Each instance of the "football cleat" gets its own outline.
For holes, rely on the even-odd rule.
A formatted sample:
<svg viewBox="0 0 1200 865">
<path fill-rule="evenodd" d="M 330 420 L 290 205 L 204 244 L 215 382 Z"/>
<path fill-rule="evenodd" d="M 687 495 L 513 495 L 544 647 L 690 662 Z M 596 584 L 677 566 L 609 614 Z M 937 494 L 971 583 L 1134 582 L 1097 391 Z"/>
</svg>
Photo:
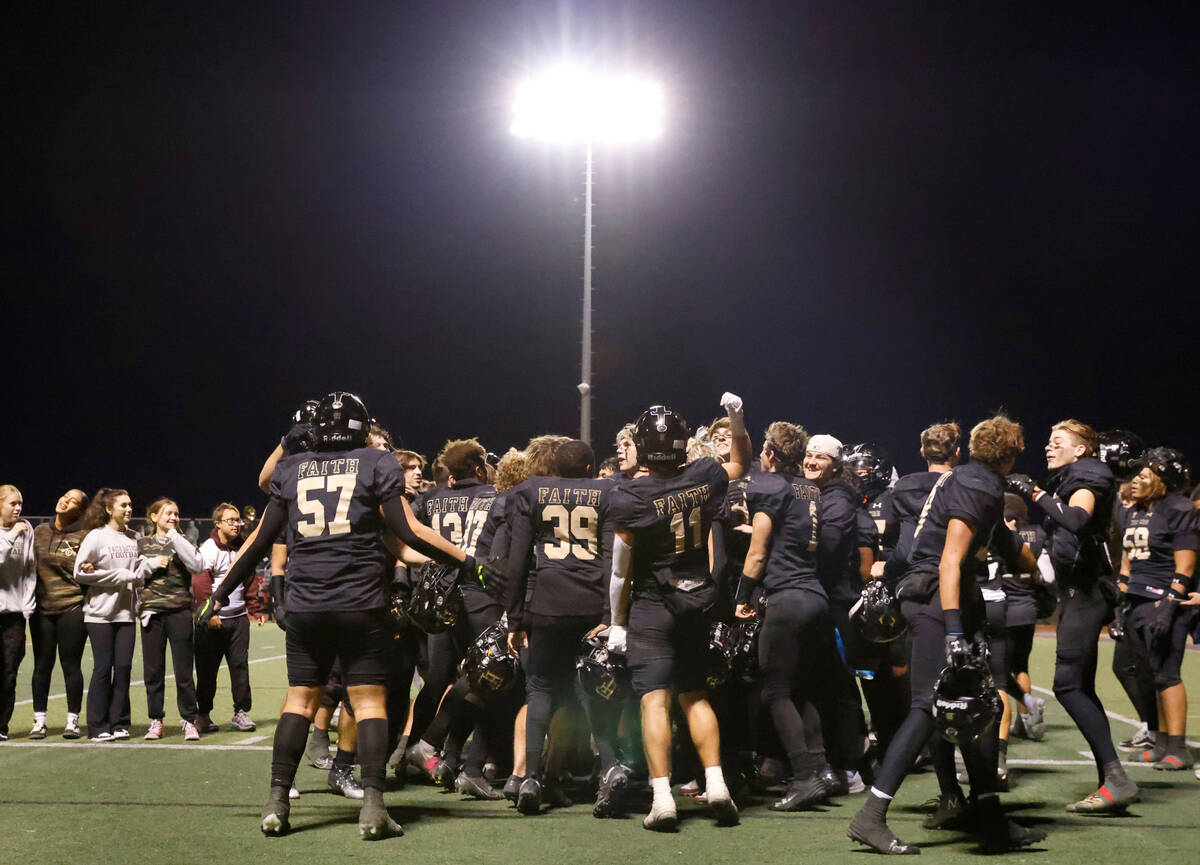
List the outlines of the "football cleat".
<svg viewBox="0 0 1200 865">
<path fill-rule="evenodd" d="M 847 835 L 851 840 L 864 845 L 880 853 L 890 855 L 916 855 L 921 852 L 917 846 L 904 842 L 893 833 L 885 821 L 870 818 L 861 811 L 853 819 Z"/>
<path fill-rule="evenodd" d="M 289 831 L 290 799 L 288 788 L 272 786 L 269 795 L 260 823 L 260 828 L 263 834 L 270 837 L 277 837 L 285 835 Z"/>
<path fill-rule="evenodd" d="M 941 829 L 957 829 L 962 828 L 967 814 L 967 803 L 960 792 L 939 795 L 936 800 L 936 809 L 922 823 L 923 828 L 932 830 Z"/>
<path fill-rule="evenodd" d="M 1183 753 L 1175 754 L 1167 753 L 1159 760 L 1153 764 L 1153 769 L 1165 771 L 1176 771 L 1183 770 L 1193 767 L 1193 762 L 1190 753 L 1185 750 Z"/>
<path fill-rule="evenodd" d="M 623 792 L 627 789 L 629 781 L 628 770 L 619 763 L 612 766 L 601 775 L 597 791 L 597 795 L 592 814 L 597 818 L 606 818 L 622 813 L 621 802 Z"/>
<path fill-rule="evenodd" d="M 1067 812 L 1086 814 L 1097 814 L 1119 812 L 1125 810 L 1127 806 L 1138 800 L 1138 787 L 1130 780 L 1127 785 L 1114 791 L 1107 782 L 1094 792 L 1080 801 L 1068 804 L 1066 808 Z"/>
<path fill-rule="evenodd" d="M 344 766 L 335 762 L 328 774 L 327 783 L 331 791 L 350 799 L 362 799 L 364 795 L 364 789 L 354 776 L 353 766 Z"/>
<path fill-rule="evenodd" d="M 510 775 L 505 784 L 503 790 L 503 794 L 504 798 L 515 803 L 517 801 L 520 787 L 524 779 L 524 776 Z"/>
<path fill-rule="evenodd" d="M 998 819 L 984 820 L 980 822 L 982 838 L 979 845 L 982 852 L 990 854 L 1001 853 L 1026 847 L 1044 840 L 1046 836 L 1045 831 L 1023 827 L 1007 817 L 1002 816 Z"/>
<path fill-rule="evenodd" d="M 539 780 L 534 777 L 526 777 L 521 783 L 517 799 L 517 810 L 524 815 L 535 815 L 540 813 L 542 788 Z"/>
<path fill-rule="evenodd" d="M 359 817 L 359 835 L 362 840 L 380 840 L 390 837 L 402 836 L 404 832 L 402 826 L 391 819 L 384 805 L 381 791 L 376 788 L 366 788 Z"/>
<path fill-rule="evenodd" d="M 453 785 L 455 792 L 480 800 L 488 801 L 502 799 L 503 795 L 495 790 L 483 777 L 470 776 L 464 772 L 460 772 L 455 779 Z"/>
<path fill-rule="evenodd" d="M 776 811 L 797 811 L 810 809 L 828 800 L 828 790 L 820 776 L 811 776 L 804 779 L 793 779 L 788 785 L 783 797 L 770 805 L 770 809 Z"/>
</svg>

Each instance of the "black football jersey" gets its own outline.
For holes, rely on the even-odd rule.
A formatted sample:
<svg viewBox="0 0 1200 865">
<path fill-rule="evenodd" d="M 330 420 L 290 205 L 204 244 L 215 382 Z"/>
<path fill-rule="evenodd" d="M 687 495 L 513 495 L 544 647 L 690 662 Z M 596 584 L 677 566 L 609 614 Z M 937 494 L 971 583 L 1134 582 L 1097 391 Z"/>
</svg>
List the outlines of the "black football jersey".
<svg viewBox="0 0 1200 865">
<path fill-rule="evenodd" d="M 939 475 L 923 506 L 914 531 L 909 567 L 901 582 L 900 594 L 920 598 L 936 590 L 940 563 L 950 520 L 957 518 L 968 524 L 972 530 L 972 539 L 961 566 L 962 585 L 959 590 L 965 596 L 968 586 L 984 572 L 989 544 L 995 541 L 995 551 L 1008 564 L 1017 559 L 1012 533 L 1003 524 L 1003 479 L 980 463 L 968 463 Z"/>
<path fill-rule="evenodd" d="M 1149 508 L 1136 507 L 1125 510 L 1121 517 L 1123 524 L 1123 548 L 1130 562 L 1130 575 L 1127 582 L 1128 594 L 1155 599 L 1163 597 L 1167 593 L 1176 570 L 1174 552 L 1198 549 L 1198 512 L 1189 500 L 1180 495 L 1168 495 Z"/>
<path fill-rule="evenodd" d="M 1095 495 L 1095 506 L 1091 517 L 1078 533 L 1071 532 L 1050 518 L 1046 518 L 1044 524 L 1049 540 L 1049 552 L 1060 585 L 1070 586 L 1080 582 L 1089 582 L 1112 573 L 1106 541 L 1116 493 L 1116 481 L 1109 467 L 1092 456 L 1077 461 L 1064 468 L 1058 477 L 1056 493 L 1064 504 L 1068 504 L 1072 495 L 1078 490 L 1087 489 Z"/>
<path fill-rule="evenodd" d="M 935 472 L 927 471 L 913 473 L 900 478 L 890 492 L 890 503 L 891 517 L 895 524 L 895 544 L 885 557 L 885 579 L 893 583 L 901 577 L 907 569 L 911 554 L 913 534 L 925 502 L 940 474 Z"/>
<path fill-rule="evenodd" d="M 287 607 L 289 612 L 334 612 L 371 610 L 385 606 L 384 585 L 389 580 L 393 559 L 381 540 L 385 528 L 379 506 L 404 492 L 403 472 L 393 454 L 367 448 L 342 452 L 304 453 L 284 457 L 277 465 L 270 481 L 270 496 L 287 514 L 288 526 Z"/>
<path fill-rule="evenodd" d="M 536 477 L 526 481 L 511 493 L 513 509 L 511 547 L 510 597 L 507 602 L 511 621 L 518 611 L 518 603 L 525 594 L 526 563 L 531 561 L 534 571 L 533 590 L 524 609 L 525 616 L 602 616 L 606 609 L 612 530 L 601 518 L 601 497 L 617 483 L 612 479 Z"/>
<path fill-rule="evenodd" d="M 496 496 L 495 487 L 470 479 L 456 483 L 451 487 L 434 490 L 423 497 L 420 503 L 419 519 L 451 543 L 461 548 L 469 555 L 475 556 L 477 544 Z"/>
<path fill-rule="evenodd" d="M 886 561 L 890 558 L 895 546 L 899 530 L 899 526 L 894 514 L 894 510 L 892 502 L 893 490 L 889 488 L 865 503 L 866 510 L 875 527 L 876 533 L 876 541 L 875 545 L 877 559 Z"/>
<path fill-rule="evenodd" d="M 648 476 L 621 481 L 601 497 L 602 521 L 612 527 L 629 529 L 635 536 L 632 571 L 633 597 L 660 597 L 658 585 L 670 585 L 681 591 L 693 591 L 711 579 L 708 544 L 712 521 L 726 494 L 730 477 L 716 460 L 706 457 L 687 465 L 679 475 L 665 480 Z"/>
<path fill-rule="evenodd" d="M 853 605 L 861 595 L 862 582 L 859 572 L 858 547 L 863 534 L 873 534 L 873 525 L 862 507 L 859 494 L 843 483 L 835 481 L 822 488 L 818 508 L 819 530 L 819 576 L 831 604 L 846 608 Z"/>
<path fill-rule="evenodd" d="M 806 589 L 826 596 L 818 576 L 818 551 L 820 540 L 819 508 L 820 490 L 815 484 L 802 477 L 794 477 L 781 473 L 763 473 L 754 477 L 746 489 L 746 498 L 752 520 L 756 513 L 766 513 L 772 520 L 771 545 L 763 578 L 763 588 L 767 596 L 784 589 Z"/>
</svg>

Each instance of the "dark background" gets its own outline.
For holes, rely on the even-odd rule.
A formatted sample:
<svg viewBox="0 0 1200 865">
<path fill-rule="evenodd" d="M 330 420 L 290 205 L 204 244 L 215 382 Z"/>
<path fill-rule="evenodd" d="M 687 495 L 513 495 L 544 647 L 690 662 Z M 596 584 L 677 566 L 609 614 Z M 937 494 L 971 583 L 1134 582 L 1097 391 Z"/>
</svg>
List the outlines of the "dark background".
<svg viewBox="0 0 1200 865">
<path fill-rule="evenodd" d="M 666 90 L 666 133 L 654 143 L 596 150 L 594 435 L 603 456 L 617 428 L 650 402 L 668 401 L 696 423 L 715 416 L 723 389 L 743 394 L 752 431 L 782 417 L 849 441 L 873 438 L 891 449 L 902 472 L 918 469 L 917 432 L 930 422 L 953 417 L 968 426 L 1002 405 L 1028 427 L 1027 469 L 1045 474 L 1037 455 L 1051 422 L 1070 415 L 1200 453 L 1195 419 L 1198 43 L 1194 12 L 1136 4 L 1065 11 L 1006 4 L 680 3 L 367 3 L 200 6 L 187 10 L 152 4 L 41 5 L 3 28 L 6 104 L 3 214 L 4 436 L 1 479 L 24 489 L 27 513 L 47 513 L 64 487 L 127 486 L 139 507 L 161 493 L 199 514 L 221 499 L 253 502 L 256 471 L 303 398 L 337 388 L 355 390 L 404 444 L 429 454 L 447 438 L 476 434 L 496 452 L 544 431 L 577 433 L 584 151 L 517 140 L 507 132 L 511 93 L 522 75 L 567 55 L 586 65 L 653 74 Z"/>
</svg>

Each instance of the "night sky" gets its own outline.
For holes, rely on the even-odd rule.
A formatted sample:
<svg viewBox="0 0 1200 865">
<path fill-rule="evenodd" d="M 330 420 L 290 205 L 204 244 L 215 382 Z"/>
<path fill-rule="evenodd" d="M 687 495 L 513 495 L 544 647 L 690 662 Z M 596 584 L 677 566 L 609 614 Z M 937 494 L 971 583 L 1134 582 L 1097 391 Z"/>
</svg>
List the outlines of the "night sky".
<svg viewBox="0 0 1200 865">
<path fill-rule="evenodd" d="M 197 515 L 219 500 L 256 501 L 255 474 L 302 399 L 334 389 L 354 390 L 405 445 L 430 454 L 447 438 L 477 435 L 496 452 L 542 432 L 577 434 L 583 214 L 583 149 L 520 141 L 508 133 L 510 99 L 521 76 L 567 57 L 592 68 L 635 71 L 657 77 L 666 92 L 666 133 L 656 142 L 595 151 L 595 439 L 606 456 L 615 430 L 651 402 L 669 402 L 695 423 L 715 417 L 723 389 L 742 394 L 752 432 L 777 419 L 890 448 L 902 473 L 920 468 L 916 435 L 926 424 L 951 417 L 968 426 L 1002 405 L 1027 426 L 1026 469 L 1045 475 L 1038 454 L 1051 422 L 1075 415 L 1102 429 L 1121 426 L 1200 456 L 1195 416 L 1200 81 L 1195 13 L 1083 7 L 1083 14 L 1007 4 L 679 3 L 471 3 L 205 4 L 33 4 L 3 29 L 6 89 L 3 219 L 5 431 L 0 480 L 23 488 L 27 514 L 46 514 L 65 487 L 127 486 L 138 507 L 165 493 Z"/>
</svg>

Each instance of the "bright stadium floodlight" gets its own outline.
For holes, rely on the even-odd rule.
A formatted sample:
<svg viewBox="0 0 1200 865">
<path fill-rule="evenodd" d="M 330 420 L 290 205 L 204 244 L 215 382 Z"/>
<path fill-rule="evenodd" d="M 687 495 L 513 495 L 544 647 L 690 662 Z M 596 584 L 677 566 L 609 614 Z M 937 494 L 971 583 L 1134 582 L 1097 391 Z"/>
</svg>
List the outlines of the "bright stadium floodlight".
<svg viewBox="0 0 1200 865">
<path fill-rule="evenodd" d="M 662 93 L 657 84 L 627 76 L 600 77 L 569 67 L 561 67 L 521 83 L 516 93 L 510 130 L 514 136 L 556 142 L 584 141 L 586 146 L 583 314 L 581 347 L 580 418 L 580 439 L 591 443 L 592 347 L 592 147 L 594 142 L 627 142 L 657 138 L 662 132 Z"/>
</svg>

